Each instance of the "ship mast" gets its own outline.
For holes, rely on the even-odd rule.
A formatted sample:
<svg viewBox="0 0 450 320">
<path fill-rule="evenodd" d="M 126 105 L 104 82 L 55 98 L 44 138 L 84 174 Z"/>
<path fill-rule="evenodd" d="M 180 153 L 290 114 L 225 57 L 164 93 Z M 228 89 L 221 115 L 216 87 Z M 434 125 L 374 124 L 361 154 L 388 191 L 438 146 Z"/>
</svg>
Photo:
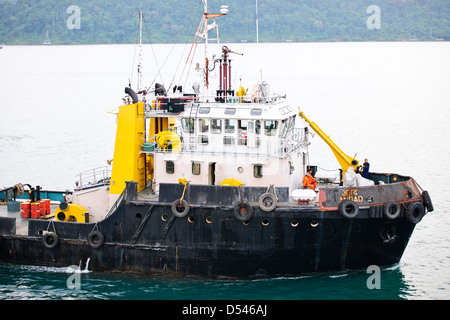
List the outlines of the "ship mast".
<svg viewBox="0 0 450 320">
<path fill-rule="evenodd" d="M 139 92 L 141 88 L 140 88 L 142 81 L 142 30 L 143 14 L 142 10 L 140 10 L 139 15 L 139 53 L 138 70 L 138 75 L 137 92 Z"/>
<path fill-rule="evenodd" d="M 205 56 L 205 70 L 204 72 L 205 76 L 206 96 L 207 102 L 209 98 L 209 70 L 208 49 L 208 35 L 209 29 L 211 29 L 218 26 L 213 23 L 209 28 L 208 25 L 208 19 L 217 17 L 225 15 L 228 13 L 228 6 L 223 5 L 221 8 L 220 13 L 208 13 L 207 0 L 202 0 L 204 4 L 204 31 L 202 35 L 203 38 L 204 36 L 205 42 L 205 48 L 204 52 Z M 217 37 L 217 41 L 219 41 L 218 35 Z"/>
<path fill-rule="evenodd" d="M 204 31 L 205 43 L 205 48 L 204 52 L 205 58 L 205 78 L 206 94 L 207 100 L 209 97 L 209 76 L 208 57 L 207 51 L 208 43 L 208 23 L 207 0 L 203 0 L 204 4 L 204 12 L 205 24 L 204 28 L 205 32 Z"/>
</svg>

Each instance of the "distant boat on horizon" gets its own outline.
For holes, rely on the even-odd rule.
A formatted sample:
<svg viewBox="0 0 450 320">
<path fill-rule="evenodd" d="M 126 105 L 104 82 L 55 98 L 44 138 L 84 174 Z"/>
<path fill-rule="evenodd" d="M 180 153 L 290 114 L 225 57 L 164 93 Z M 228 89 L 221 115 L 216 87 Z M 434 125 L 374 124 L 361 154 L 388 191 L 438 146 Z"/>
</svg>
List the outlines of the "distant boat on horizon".
<svg viewBox="0 0 450 320">
<path fill-rule="evenodd" d="M 48 32 L 48 29 L 46 32 L 46 38 L 44 42 L 42 43 L 45 45 L 50 45 L 51 43 Z"/>
</svg>

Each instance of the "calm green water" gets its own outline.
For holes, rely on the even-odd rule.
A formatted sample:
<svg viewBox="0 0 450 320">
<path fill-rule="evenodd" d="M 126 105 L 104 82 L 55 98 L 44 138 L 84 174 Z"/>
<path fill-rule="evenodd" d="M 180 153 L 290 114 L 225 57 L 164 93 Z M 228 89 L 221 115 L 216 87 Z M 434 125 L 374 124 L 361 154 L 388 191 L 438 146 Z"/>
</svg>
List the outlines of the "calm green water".
<svg viewBox="0 0 450 320">
<path fill-rule="evenodd" d="M 381 289 L 369 289 L 366 284 L 370 275 L 363 271 L 357 271 L 334 273 L 322 273 L 292 278 L 274 278 L 247 280 L 219 280 L 189 279 L 173 277 L 152 277 L 140 275 L 99 273 L 93 272 L 80 274 L 80 288 L 68 289 L 67 280 L 74 273 L 68 272 L 66 268 L 58 268 L 0 264 L 0 299 L 77 299 L 121 299 L 128 300 L 132 299 L 161 300 L 248 300 L 347 299 L 408 299 L 414 296 L 414 290 L 402 274 L 401 269 L 398 265 L 390 268 L 382 269 L 380 276 Z"/>
</svg>

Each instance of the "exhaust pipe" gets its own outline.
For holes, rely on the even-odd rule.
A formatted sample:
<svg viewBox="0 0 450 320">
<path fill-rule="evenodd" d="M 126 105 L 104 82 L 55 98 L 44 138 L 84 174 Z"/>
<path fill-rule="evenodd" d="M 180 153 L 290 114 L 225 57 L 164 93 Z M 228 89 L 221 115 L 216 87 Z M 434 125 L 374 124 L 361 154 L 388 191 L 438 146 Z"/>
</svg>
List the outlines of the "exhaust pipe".
<svg viewBox="0 0 450 320">
<path fill-rule="evenodd" d="M 138 98 L 136 93 L 129 87 L 125 87 L 125 93 L 131 96 L 131 97 L 133 101 L 133 103 L 137 103 L 138 102 Z"/>
</svg>

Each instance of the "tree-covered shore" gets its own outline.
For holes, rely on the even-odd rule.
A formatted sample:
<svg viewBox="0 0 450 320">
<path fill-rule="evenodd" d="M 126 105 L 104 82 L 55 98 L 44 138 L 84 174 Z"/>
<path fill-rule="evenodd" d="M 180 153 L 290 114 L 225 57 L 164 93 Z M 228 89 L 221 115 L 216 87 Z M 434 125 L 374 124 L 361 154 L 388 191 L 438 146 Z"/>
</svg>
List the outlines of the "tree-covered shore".
<svg viewBox="0 0 450 320">
<path fill-rule="evenodd" d="M 95 0 L 0 0 L 0 43 L 9 44 L 42 44 L 48 34 L 52 44 L 105 44 L 136 43 L 138 34 L 138 13 L 141 8 L 144 14 L 144 41 L 155 43 L 191 42 L 204 10 L 202 0 L 128 1 Z M 417 40 L 450 40 L 450 2 L 446 0 L 335 0 L 331 1 L 317 0 L 258 0 L 259 24 L 259 38 L 261 42 L 308 41 L 394 41 Z M 208 0 L 209 12 L 219 12 L 221 5 L 227 5 L 230 13 L 226 16 L 217 18 L 221 42 L 256 42 L 255 15 L 255 0 Z"/>
</svg>

